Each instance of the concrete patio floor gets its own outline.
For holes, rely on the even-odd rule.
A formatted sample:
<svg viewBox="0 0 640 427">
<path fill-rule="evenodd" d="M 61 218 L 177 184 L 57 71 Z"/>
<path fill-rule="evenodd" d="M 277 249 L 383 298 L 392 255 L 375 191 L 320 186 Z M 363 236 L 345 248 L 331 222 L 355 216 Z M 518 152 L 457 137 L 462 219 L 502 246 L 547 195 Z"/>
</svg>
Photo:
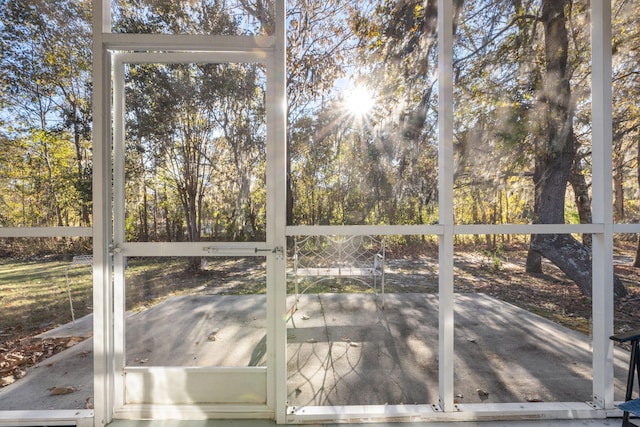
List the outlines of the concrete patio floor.
<svg viewBox="0 0 640 427">
<path fill-rule="evenodd" d="M 312 294 L 301 296 L 297 309 L 287 323 L 287 391 L 290 407 L 334 405 L 432 404 L 438 402 L 438 296 L 429 294 L 388 294 L 384 296 L 385 308 L 381 308 L 380 299 L 372 294 Z M 514 306 L 483 294 L 457 294 L 455 298 L 455 395 L 458 403 L 565 402 L 583 402 L 591 399 L 591 352 L 589 338 Z M 264 295 L 240 296 L 197 295 L 172 298 L 127 318 L 127 363 L 131 365 L 207 366 L 243 366 L 264 364 L 266 323 Z M 26 377 L 0 390 L 0 410 L 83 409 L 92 395 L 92 340 L 88 339 L 28 370 Z M 628 352 L 615 349 L 616 398 L 622 398 L 628 360 Z M 65 325 L 47 336 L 90 336 L 92 321 L 89 317 L 77 320 L 73 328 Z M 73 387 L 74 392 L 53 396 L 51 387 Z M 602 424 L 574 424 L 579 425 L 618 425 L 602 419 Z M 469 425 L 519 425 L 473 423 Z M 130 422 L 121 426 L 143 425 Z"/>
<path fill-rule="evenodd" d="M 436 294 L 385 294 L 385 309 L 371 294 L 343 295 L 338 293 L 302 296 L 299 308 L 290 321 L 288 332 L 289 401 L 292 406 L 329 405 L 429 404 L 438 402 L 438 304 Z M 455 301 L 455 339 L 454 382 L 456 401 L 460 403 L 555 402 L 583 402 L 591 399 L 591 350 L 588 337 L 485 294 L 456 294 Z M 627 354 L 616 351 L 616 378 L 626 380 Z M 615 383 L 621 397 L 623 385 L 620 380 Z"/>
</svg>

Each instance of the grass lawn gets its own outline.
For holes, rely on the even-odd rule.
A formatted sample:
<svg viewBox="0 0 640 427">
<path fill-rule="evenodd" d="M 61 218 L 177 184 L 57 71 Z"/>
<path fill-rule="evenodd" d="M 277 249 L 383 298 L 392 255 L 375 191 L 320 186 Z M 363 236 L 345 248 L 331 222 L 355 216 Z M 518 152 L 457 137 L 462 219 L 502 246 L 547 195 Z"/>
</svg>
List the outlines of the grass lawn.
<svg viewBox="0 0 640 427">
<path fill-rule="evenodd" d="M 526 252 L 523 248 L 513 248 L 504 254 L 499 264 L 481 252 L 470 249 L 456 253 L 454 279 L 455 292 L 482 292 L 516 305 L 587 334 L 590 328 L 591 300 L 581 295 L 576 287 L 554 266 L 547 264 L 543 275 L 533 275 L 523 272 Z M 126 271 L 126 309 L 136 311 L 152 305 L 168 297 L 186 294 L 260 294 L 266 292 L 264 258 L 257 257 L 237 258 L 218 258 L 208 258 L 205 270 L 196 273 L 187 271 L 185 258 L 159 258 L 129 259 Z M 0 352 L 3 342 L 29 337 L 72 320 L 65 276 L 70 261 L 46 259 L 24 261 L 5 259 L 0 262 Z M 437 253 L 427 251 L 417 256 L 390 254 L 386 266 L 386 293 L 438 293 Z M 640 270 L 625 264 L 616 265 L 616 272 L 631 292 L 629 298 L 623 301 L 616 301 L 616 331 L 640 328 Z M 69 280 L 75 316 L 79 318 L 92 312 L 93 306 L 91 267 L 87 265 L 74 265 L 69 270 Z M 324 280 L 308 288 L 307 293 L 338 292 L 371 292 L 370 288 L 345 280 Z M 289 293 L 293 293 L 293 281 L 288 282 Z M 307 287 L 303 282 L 300 289 Z"/>
<path fill-rule="evenodd" d="M 70 261 L 50 260 L 24 261 L 14 260 L 2 260 L 0 264 L 0 342 L 31 336 L 72 320 L 65 274 Z M 127 310 L 138 310 L 156 303 L 169 296 L 198 292 L 209 293 L 265 293 L 264 268 L 254 260 L 237 260 L 221 259 L 209 263 L 204 271 L 196 273 L 186 272 L 186 260 L 173 258 L 143 260 L 132 259 L 128 262 L 126 273 Z M 93 311 L 92 274 L 90 265 L 72 265 L 68 272 L 75 317 L 79 318 Z"/>
<path fill-rule="evenodd" d="M 72 320 L 65 275 L 69 262 L 44 260 L 28 261 L 3 260 L 0 264 L 0 304 L 2 315 L 0 319 L 0 342 L 8 336 L 27 336 L 54 327 L 59 324 L 68 322 Z M 87 265 L 77 265 L 69 269 L 69 281 L 76 319 L 92 312 L 92 294 L 91 267 Z"/>
</svg>

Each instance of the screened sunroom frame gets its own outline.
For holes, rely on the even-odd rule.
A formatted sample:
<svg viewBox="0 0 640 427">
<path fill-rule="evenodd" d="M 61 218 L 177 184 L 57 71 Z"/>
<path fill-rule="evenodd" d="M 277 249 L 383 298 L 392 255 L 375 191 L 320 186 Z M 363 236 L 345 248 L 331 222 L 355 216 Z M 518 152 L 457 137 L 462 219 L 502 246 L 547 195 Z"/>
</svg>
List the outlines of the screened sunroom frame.
<svg viewBox="0 0 640 427">
<path fill-rule="evenodd" d="M 273 192 L 267 196 L 268 214 L 276 218 L 270 231 L 274 237 L 266 246 L 285 245 L 286 236 L 347 234 L 366 235 L 436 235 L 439 243 L 439 401 L 429 405 L 383 405 L 306 407 L 303 413 L 287 407 L 286 378 L 286 326 L 282 319 L 286 309 L 286 264 L 282 259 L 275 263 L 271 278 L 277 285 L 267 304 L 273 315 L 268 318 L 268 330 L 274 347 L 273 364 L 268 367 L 268 411 L 252 416 L 272 418 L 282 424 L 289 422 L 365 420 L 455 421 L 498 419 L 546 419 L 604 418 L 621 414 L 614 405 L 613 368 L 613 345 L 608 338 L 613 332 L 613 233 L 640 233 L 640 224 L 613 224 L 612 167 L 612 106 L 611 1 L 599 0 L 591 1 L 592 70 L 592 195 L 593 223 L 576 225 L 558 224 L 519 225 L 455 225 L 453 211 L 453 6 L 451 1 L 438 0 L 438 128 L 439 224 L 423 226 L 287 226 L 284 222 L 286 201 L 286 163 L 285 0 L 276 0 L 276 32 L 271 36 L 231 37 L 192 35 L 115 34 L 110 31 L 111 0 L 93 0 L 94 33 L 93 38 L 93 228 L 0 228 L 0 237 L 36 237 L 69 236 L 93 237 L 94 351 L 94 410 L 16 411 L 0 411 L 0 425 L 74 422 L 81 426 L 109 424 L 115 417 L 136 418 L 133 414 L 118 413 L 117 384 L 114 366 L 115 356 L 113 276 L 112 217 L 112 129 L 111 82 L 112 52 L 178 51 L 199 52 L 267 52 L 273 60 L 274 83 L 269 89 L 276 101 L 268 109 L 268 125 L 273 129 L 276 149 L 269 154 L 273 167 L 267 178 Z M 586 402 L 475 404 L 454 404 L 454 283 L 453 270 L 454 236 L 465 234 L 546 234 L 587 233 L 593 235 L 592 370 L 592 401 Z M 158 417 L 169 416 L 187 419 L 202 416 L 202 412 L 165 408 L 154 413 Z M 210 407 L 205 416 L 213 418 L 239 417 L 225 408 Z"/>
</svg>

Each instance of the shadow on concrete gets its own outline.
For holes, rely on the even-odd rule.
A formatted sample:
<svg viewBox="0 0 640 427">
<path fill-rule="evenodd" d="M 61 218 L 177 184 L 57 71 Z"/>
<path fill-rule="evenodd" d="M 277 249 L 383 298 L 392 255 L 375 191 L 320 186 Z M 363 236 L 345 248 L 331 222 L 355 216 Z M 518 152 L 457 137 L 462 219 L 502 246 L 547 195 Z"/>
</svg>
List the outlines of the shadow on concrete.
<svg viewBox="0 0 640 427">
<path fill-rule="evenodd" d="M 438 402 L 438 299 L 436 294 L 385 294 L 385 309 L 374 294 L 317 294 L 300 296 L 297 311 L 287 320 L 287 392 L 290 406 L 410 404 L 430 404 Z M 486 295 L 469 293 L 455 295 L 455 337 L 454 382 L 456 399 L 461 403 L 554 402 L 587 401 L 591 399 L 591 351 L 589 338 L 524 310 Z M 266 362 L 266 297 L 262 295 L 236 296 L 198 295 L 174 297 L 141 312 L 129 314 L 126 320 L 127 366 L 263 366 Z M 83 409 L 93 396 L 93 341 L 89 338 L 30 369 L 24 379 L 0 390 L 0 410 Z M 64 326 L 46 336 L 91 336 L 91 319 L 87 317 L 76 321 L 73 328 Z M 616 394 L 621 397 L 628 361 L 628 353 L 615 348 Z M 73 387 L 73 392 L 53 396 L 49 390 L 55 387 Z"/>
</svg>

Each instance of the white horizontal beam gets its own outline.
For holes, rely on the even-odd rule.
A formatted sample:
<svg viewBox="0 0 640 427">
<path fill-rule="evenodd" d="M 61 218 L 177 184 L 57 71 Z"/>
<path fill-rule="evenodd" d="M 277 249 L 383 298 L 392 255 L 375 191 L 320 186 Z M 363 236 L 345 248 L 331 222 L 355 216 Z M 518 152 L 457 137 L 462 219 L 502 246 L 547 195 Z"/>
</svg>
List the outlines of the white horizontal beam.
<svg viewBox="0 0 640 427">
<path fill-rule="evenodd" d="M 613 227 L 613 232 L 616 233 L 640 233 L 640 223 L 635 223 L 633 224 L 614 224 Z"/>
<path fill-rule="evenodd" d="M 381 422 L 391 420 L 395 422 L 409 422 L 448 423 L 455 421 L 461 422 L 509 420 L 513 422 L 521 420 L 552 420 L 602 419 L 607 417 L 607 411 L 595 409 L 586 403 L 579 402 L 526 403 L 466 404 L 458 404 L 455 411 L 445 412 L 438 409 L 438 405 L 370 405 L 289 407 L 287 411 L 287 423 L 328 422 L 352 423 L 365 422 Z M 558 420 L 558 425 L 563 424 Z"/>
<path fill-rule="evenodd" d="M 595 234 L 604 232 L 604 224 L 493 224 L 479 225 L 474 224 L 472 225 L 454 225 L 454 235 L 471 234 L 564 234 L 571 234 L 575 233 L 580 234 Z"/>
<path fill-rule="evenodd" d="M 286 236 L 304 235 L 443 235 L 443 226 L 437 225 L 358 225 L 336 226 L 286 226 Z M 476 224 L 472 225 L 460 225 L 454 226 L 454 234 L 543 234 L 602 233 L 604 228 L 603 224 L 511 224 L 489 225 Z M 92 237 L 92 227 L 0 227 L 0 238 L 13 237 Z M 615 224 L 614 233 L 640 233 L 640 224 Z M 228 243 L 215 243 L 219 246 L 228 246 Z M 245 243 L 230 243 L 242 247 Z M 206 242 L 194 243 L 200 246 Z M 189 243 L 170 243 L 181 245 Z M 135 243 L 141 245 L 146 243 Z"/>
<path fill-rule="evenodd" d="M 0 227 L 0 238 L 15 237 L 92 237 L 92 227 Z"/>
<path fill-rule="evenodd" d="M 273 411 L 265 405 L 243 404 L 212 404 L 178 405 L 140 404 L 129 404 L 115 411 L 114 418 L 134 420 L 149 419 L 162 420 L 159 425 L 181 425 L 176 420 L 186 420 L 239 419 L 244 420 L 242 425 L 247 424 L 246 420 L 259 419 L 273 419 L 274 415 Z M 174 420 L 172 424 L 170 420 Z M 247 423 L 251 424 L 251 420 Z"/>
<path fill-rule="evenodd" d="M 93 423 L 94 410 L 81 410 L 75 409 L 73 410 L 28 410 L 0 411 L 0 426 L 8 426 L 15 427 L 40 425 L 55 426 L 67 426 L 71 424 L 75 424 L 79 426 L 92 425 Z"/>
<path fill-rule="evenodd" d="M 425 420 L 431 418 L 436 410 L 434 405 L 422 404 L 416 405 L 353 405 L 331 406 L 292 406 L 287 408 L 287 423 L 318 422 L 328 422 L 332 421 L 347 422 L 358 422 L 393 419 L 395 421 L 399 420 L 408 421 Z"/>
<path fill-rule="evenodd" d="M 443 226 L 439 225 L 336 225 L 334 226 L 287 226 L 285 231 L 287 236 L 318 235 L 433 235 L 443 234 Z"/>
<path fill-rule="evenodd" d="M 249 52 L 239 51 L 226 51 L 224 52 L 177 52 L 163 53 L 157 52 L 117 53 L 114 57 L 114 63 L 120 66 L 123 64 L 178 64 L 203 63 L 214 63 L 218 64 L 237 63 L 261 63 L 265 62 L 268 56 L 266 52 L 254 51 Z"/>
<path fill-rule="evenodd" d="M 244 52 L 274 48 L 274 36 L 227 36 L 193 35 L 147 34 L 106 33 L 102 35 L 105 48 L 112 50 L 137 51 L 187 51 L 191 52 L 200 51 L 236 51 Z"/>
<path fill-rule="evenodd" d="M 286 236 L 307 235 L 444 235 L 444 225 L 434 224 L 436 225 L 346 225 L 324 226 L 286 226 Z M 495 225 L 487 224 L 474 224 L 470 225 L 453 225 L 453 235 L 502 234 L 555 234 L 590 233 L 595 234 L 604 232 L 604 224 L 499 224 Z M 640 233 L 640 223 L 636 230 Z"/>
</svg>

